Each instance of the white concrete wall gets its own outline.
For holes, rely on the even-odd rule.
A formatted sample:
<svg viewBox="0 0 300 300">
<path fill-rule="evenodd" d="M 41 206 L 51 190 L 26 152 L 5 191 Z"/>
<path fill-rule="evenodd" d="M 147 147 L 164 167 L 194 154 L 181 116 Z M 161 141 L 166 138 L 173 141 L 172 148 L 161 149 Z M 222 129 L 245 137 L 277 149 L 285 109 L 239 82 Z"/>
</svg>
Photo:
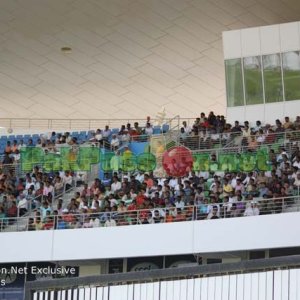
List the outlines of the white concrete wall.
<svg viewBox="0 0 300 300">
<path fill-rule="evenodd" d="M 223 45 L 224 59 L 226 60 L 230 59 L 279 53 L 300 50 L 300 22 L 293 22 L 291 23 L 280 24 L 274 25 L 223 32 Z M 274 123 L 275 119 L 282 119 L 286 116 L 290 116 L 293 119 L 299 115 L 300 100 L 295 101 L 291 101 L 258 105 L 251 105 L 243 107 L 227 107 L 227 120 L 230 122 L 237 120 L 241 122 L 247 120 L 252 123 L 258 120 L 260 120 L 266 123 Z"/>
<path fill-rule="evenodd" d="M 82 229 L 35 232 L 1 233 L 0 263 L 8 262 L 53 261 L 85 259 L 99 259 L 164 255 L 175 255 L 191 253 L 202 253 L 275 248 L 300 246 L 300 229 L 292 224 L 299 224 L 300 213 L 288 213 L 284 214 L 229 219 L 209 220 L 189 222 L 147 225 L 139 226 L 129 226 L 109 228 Z"/>
</svg>

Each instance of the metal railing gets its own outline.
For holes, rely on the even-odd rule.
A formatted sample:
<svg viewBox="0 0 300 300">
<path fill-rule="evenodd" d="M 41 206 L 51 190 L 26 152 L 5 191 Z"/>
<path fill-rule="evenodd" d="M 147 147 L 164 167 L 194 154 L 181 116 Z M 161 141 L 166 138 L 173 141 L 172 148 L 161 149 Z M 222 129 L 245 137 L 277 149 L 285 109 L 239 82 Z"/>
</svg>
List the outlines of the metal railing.
<svg viewBox="0 0 300 300">
<path fill-rule="evenodd" d="M 288 196 L 268 199 L 260 198 L 255 200 L 239 201 L 235 202 L 202 204 L 191 206 L 186 206 L 181 208 L 171 207 L 126 211 L 122 211 L 86 213 L 77 214 L 69 212 L 58 215 L 53 215 L 33 217 L 5 218 L 0 219 L 0 232 L 28 231 L 41 230 L 61 230 L 66 229 L 89 228 L 136 225 L 177 222 L 188 221 L 242 217 L 295 212 L 300 212 L 300 197 L 299 196 Z"/>
<path fill-rule="evenodd" d="M 253 135 L 248 137 L 244 137 L 242 133 L 221 133 L 215 134 L 209 133 L 197 135 L 190 135 L 183 138 L 179 136 L 180 143 L 185 146 L 194 151 L 207 152 L 220 152 L 220 151 L 229 153 L 232 152 L 240 152 L 255 151 L 264 146 L 276 150 L 281 146 L 288 146 L 286 150 L 289 152 L 291 152 L 293 144 L 300 142 L 300 131 L 284 131 L 286 132 L 277 133 L 265 134 L 265 140 L 262 142 L 257 142 L 256 146 L 249 144 L 249 140 L 253 139 L 257 140 L 258 135 Z"/>
<path fill-rule="evenodd" d="M 123 125 L 129 123 L 133 126 L 134 123 L 137 122 L 142 126 L 146 125 L 146 119 L 80 119 L 43 119 L 35 118 L 31 119 L 27 118 L 0 118 L 0 126 L 10 129 L 23 129 L 46 130 L 94 130 L 98 128 L 104 128 L 107 124 L 112 128 L 119 128 Z M 180 120 L 179 116 L 169 118 L 151 118 L 151 123 L 160 125 L 167 124 L 172 128 L 177 125 Z"/>
</svg>

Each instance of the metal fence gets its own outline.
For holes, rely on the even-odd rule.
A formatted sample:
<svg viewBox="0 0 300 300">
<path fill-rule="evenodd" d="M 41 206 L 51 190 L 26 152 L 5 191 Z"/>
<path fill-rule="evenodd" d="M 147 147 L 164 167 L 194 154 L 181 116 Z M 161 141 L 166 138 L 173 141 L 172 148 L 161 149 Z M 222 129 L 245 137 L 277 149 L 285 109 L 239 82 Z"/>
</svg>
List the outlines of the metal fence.
<svg viewBox="0 0 300 300">
<path fill-rule="evenodd" d="M 94 130 L 98 128 L 104 128 L 107 124 L 112 128 L 119 128 L 123 125 L 130 123 L 132 126 L 135 122 L 139 122 L 140 126 L 145 126 L 147 121 L 146 119 L 92 119 L 41 119 L 35 118 L 31 119 L 25 118 L 0 118 L 0 126 L 9 129 L 20 129 L 45 130 L 49 131 L 50 130 Z M 167 123 L 171 128 L 178 125 L 181 119 L 179 116 L 176 116 L 171 118 L 154 118 L 150 120 L 152 124 L 162 125 Z"/>
<path fill-rule="evenodd" d="M 220 219 L 263 215 L 296 212 L 300 211 L 300 195 L 268 199 L 260 198 L 253 200 L 217 203 L 205 203 L 193 206 L 175 207 L 158 208 L 129 211 L 125 210 L 91 213 L 83 213 L 79 214 L 68 212 L 63 213 L 59 215 L 30 216 L 13 218 L 4 218 L 0 219 L 0 232 L 26 231 L 43 230 L 54 230 L 105 227 L 151 224 L 202 220 L 211 219 Z"/>
<path fill-rule="evenodd" d="M 300 255 L 253 260 L 222 264 L 213 264 L 145 271 L 99 275 L 76 278 L 55 279 L 38 281 L 26 281 L 25 292 L 25 299 L 32 300 L 51 299 L 69 299 L 76 300 L 87 299 L 91 300 L 149 299 L 195 300 L 202 299 L 216 300 L 243 299 L 299 299 L 298 284 L 300 277 Z M 245 298 L 244 295 L 250 296 Z"/>
<path fill-rule="evenodd" d="M 230 133 L 232 132 L 224 133 L 215 133 L 205 132 L 198 135 L 189 135 L 185 137 L 181 137 L 180 133 L 178 138 L 181 144 L 187 147 L 192 150 L 195 150 L 205 152 L 217 152 L 221 151 L 232 152 L 244 152 L 249 151 L 253 152 L 260 148 L 265 146 L 271 149 L 278 150 L 280 146 L 286 146 L 290 147 L 286 150 L 291 150 L 291 147 L 298 144 L 300 140 L 300 130 L 296 131 L 286 131 L 278 133 L 274 132 L 275 133 L 265 134 L 259 140 L 259 136 L 255 135 L 251 135 L 247 137 L 242 134 L 244 133 Z M 252 144 L 252 140 L 255 140 Z"/>
</svg>

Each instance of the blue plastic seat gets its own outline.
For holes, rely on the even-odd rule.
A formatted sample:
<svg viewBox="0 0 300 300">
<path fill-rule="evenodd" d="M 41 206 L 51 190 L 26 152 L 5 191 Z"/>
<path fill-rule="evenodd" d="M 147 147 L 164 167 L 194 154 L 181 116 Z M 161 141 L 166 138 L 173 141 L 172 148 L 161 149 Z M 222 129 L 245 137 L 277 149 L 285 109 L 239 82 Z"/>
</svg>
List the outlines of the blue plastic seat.
<svg viewBox="0 0 300 300">
<path fill-rule="evenodd" d="M 153 129 L 153 134 L 161 134 L 161 127 L 159 126 L 154 126 Z"/>
<path fill-rule="evenodd" d="M 169 125 L 168 124 L 164 124 L 163 123 L 162 128 L 163 133 L 165 133 L 169 131 Z"/>
</svg>

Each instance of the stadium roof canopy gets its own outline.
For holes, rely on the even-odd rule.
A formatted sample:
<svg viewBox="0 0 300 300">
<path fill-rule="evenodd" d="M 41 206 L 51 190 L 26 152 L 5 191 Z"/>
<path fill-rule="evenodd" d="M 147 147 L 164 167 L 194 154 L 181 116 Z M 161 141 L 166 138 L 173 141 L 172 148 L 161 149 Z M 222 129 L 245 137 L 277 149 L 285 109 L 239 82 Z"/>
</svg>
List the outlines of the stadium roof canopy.
<svg viewBox="0 0 300 300">
<path fill-rule="evenodd" d="M 51 118 L 143 118 L 148 115 L 155 116 L 163 105 L 170 116 L 178 114 L 184 117 L 193 117 L 201 111 L 207 112 L 213 110 L 219 113 L 225 113 L 225 86 L 221 35 L 222 31 L 300 20 L 300 0 L 294 0 L 88 0 L 1 0 L 0 7 L 0 117 Z M 63 46 L 72 48 L 62 51 Z"/>
</svg>

